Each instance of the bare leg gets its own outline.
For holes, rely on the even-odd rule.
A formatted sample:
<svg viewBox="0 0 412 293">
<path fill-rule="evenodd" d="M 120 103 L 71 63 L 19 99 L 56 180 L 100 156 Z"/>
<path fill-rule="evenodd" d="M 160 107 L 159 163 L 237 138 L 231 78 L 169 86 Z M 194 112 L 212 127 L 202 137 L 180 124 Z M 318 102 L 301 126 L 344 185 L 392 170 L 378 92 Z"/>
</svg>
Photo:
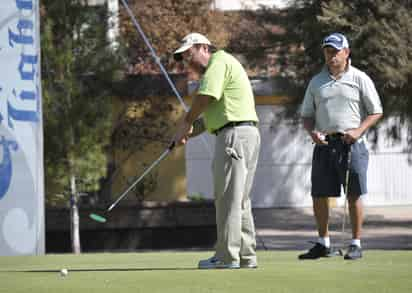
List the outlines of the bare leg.
<svg viewBox="0 0 412 293">
<path fill-rule="evenodd" d="M 316 219 L 319 236 L 320 237 L 328 237 L 329 235 L 328 231 L 329 211 L 329 202 L 328 197 L 320 197 L 318 198 L 313 198 L 313 206 L 314 214 Z"/>
<path fill-rule="evenodd" d="M 318 198 L 312 197 L 313 201 L 313 208 L 314 214 L 317 224 L 319 238 L 315 246 L 314 246 L 307 252 L 298 256 L 298 259 L 304 260 L 305 259 L 317 259 L 321 257 L 325 257 L 329 255 L 330 251 L 330 245 L 329 241 L 324 238 L 329 238 L 328 232 L 329 210 L 329 201 L 328 197 L 324 197 Z"/>
<path fill-rule="evenodd" d="M 352 230 L 352 235 L 353 239 L 360 239 L 361 235 L 361 231 L 363 222 L 363 209 L 362 202 L 360 198 L 361 197 L 356 195 L 354 196 L 350 195 L 349 197 L 348 195 L 349 213 L 351 222 Z"/>
</svg>

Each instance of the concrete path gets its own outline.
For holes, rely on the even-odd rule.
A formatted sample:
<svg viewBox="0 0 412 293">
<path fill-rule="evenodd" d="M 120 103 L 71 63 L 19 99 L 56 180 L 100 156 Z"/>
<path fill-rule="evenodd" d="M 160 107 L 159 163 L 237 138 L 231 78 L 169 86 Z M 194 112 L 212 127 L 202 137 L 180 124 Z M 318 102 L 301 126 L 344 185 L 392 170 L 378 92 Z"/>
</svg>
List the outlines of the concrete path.
<svg viewBox="0 0 412 293">
<path fill-rule="evenodd" d="M 254 213 L 257 233 L 258 249 L 304 250 L 308 249 L 313 245 L 308 241 L 313 241 L 317 239 L 316 227 L 314 218 L 312 208 L 297 208 L 293 209 L 287 208 L 281 209 L 256 209 Z M 363 249 L 412 249 L 412 206 L 390 206 L 388 207 L 366 207 L 364 211 L 365 218 L 362 241 Z M 339 247 L 342 245 L 342 218 L 343 208 L 337 207 L 332 209 L 331 214 L 331 223 L 330 228 L 332 245 Z M 351 230 L 348 217 L 345 227 L 346 232 L 344 235 L 345 245 L 348 245 L 351 238 Z"/>
</svg>

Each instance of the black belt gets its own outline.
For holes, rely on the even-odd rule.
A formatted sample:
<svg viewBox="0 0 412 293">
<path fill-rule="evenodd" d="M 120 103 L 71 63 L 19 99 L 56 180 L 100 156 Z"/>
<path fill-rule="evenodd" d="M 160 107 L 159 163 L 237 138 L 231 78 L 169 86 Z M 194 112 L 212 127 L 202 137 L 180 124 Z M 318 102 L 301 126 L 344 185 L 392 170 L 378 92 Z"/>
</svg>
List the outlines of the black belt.
<svg viewBox="0 0 412 293">
<path fill-rule="evenodd" d="M 238 126 L 256 126 L 257 124 L 257 122 L 253 121 L 236 121 L 232 122 L 229 122 L 223 126 L 214 131 L 213 134 L 218 135 L 222 130 L 226 128 L 230 128 Z"/>
<path fill-rule="evenodd" d="M 326 141 L 331 141 L 342 140 L 344 136 L 344 135 L 345 134 L 337 132 L 339 133 L 335 133 L 327 134 L 326 137 Z"/>
</svg>

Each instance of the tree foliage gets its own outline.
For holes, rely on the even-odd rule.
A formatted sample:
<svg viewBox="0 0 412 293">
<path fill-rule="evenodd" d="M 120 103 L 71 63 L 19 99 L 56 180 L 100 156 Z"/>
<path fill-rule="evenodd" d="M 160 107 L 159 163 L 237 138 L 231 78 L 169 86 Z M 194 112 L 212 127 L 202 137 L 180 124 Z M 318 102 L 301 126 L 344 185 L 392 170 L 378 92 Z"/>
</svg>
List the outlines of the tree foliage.
<svg viewBox="0 0 412 293">
<path fill-rule="evenodd" d="M 401 128 L 405 125 L 409 127 L 409 142 L 412 142 L 412 130 L 410 126 L 412 121 L 412 101 L 409 96 L 412 89 L 412 49 L 410 45 L 412 41 L 412 1 L 402 0 L 389 1 L 385 0 L 361 0 L 353 1 L 330 0 L 326 1 L 316 1 L 319 9 L 313 22 L 319 36 L 335 31 L 344 32 L 349 38 L 352 53 L 351 57 L 354 65 L 368 73 L 374 81 L 382 100 L 386 117 L 397 117 L 396 122 L 390 129 L 390 135 L 395 139 L 400 137 Z M 312 58 L 318 58 L 319 54 L 310 49 L 305 52 Z"/>
<path fill-rule="evenodd" d="M 213 40 L 216 47 L 225 47 L 230 39 L 230 32 L 223 27 L 228 23 L 232 23 L 234 20 L 228 20 L 223 12 L 210 10 L 211 6 L 212 0 L 188 0 L 184 1 L 174 0 L 162 0 L 140 1 L 129 1 L 129 5 L 158 56 L 162 59 L 162 63 L 169 69 L 169 72 L 182 72 L 183 68 L 174 62 L 172 56 L 173 51 L 178 48 L 181 39 L 187 34 L 193 32 L 198 32 L 206 35 Z M 129 63 L 129 73 L 138 74 L 142 73 L 146 74 L 150 73 L 155 74 L 160 72 L 141 36 L 137 32 L 132 22 L 124 9 L 121 10 L 121 20 L 122 34 L 128 47 Z"/>
<path fill-rule="evenodd" d="M 251 23 L 255 22 L 258 26 L 248 25 L 238 36 L 241 40 L 245 40 L 245 46 L 238 48 L 244 51 L 249 62 L 260 68 L 264 68 L 268 58 L 261 58 L 262 54 L 274 54 L 277 67 L 276 74 L 284 75 L 294 83 L 297 90 L 296 103 L 300 103 L 305 88 L 310 78 L 319 71 L 323 63 L 323 56 L 320 46 L 322 39 L 328 34 L 334 32 L 343 32 L 348 38 L 350 43 L 352 64 L 364 71 L 373 79 L 383 102 L 385 117 L 397 117 L 388 134 L 394 138 L 399 138 L 401 129 L 405 126 L 409 126 L 409 141 L 412 142 L 412 101 L 409 97 L 412 88 L 412 49 L 410 45 L 412 41 L 412 1 L 404 0 L 356 0 L 352 1 L 334 0 L 297 0 L 295 5 L 285 10 L 267 9 L 261 9 L 249 17 Z M 248 38 L 253 40 L 252 45 L 247 43 Z M 242 41 L 235 41 L 234 44 L 242 44 Z M 231 45 L 233 49 L 237 50 L 236 45 Z M 242 23 L 248 18 L 242 17 Z M 295 109 L 290 113 L 296 113 Z"/>
<path fill-rule="evenodd" d="M 91 192 L 98 189 L 100 178 L 104 176 L 106 171 L 106 155 L 105 148 L 109 142 L 111 123 L 111 102 L 110 95 L 111 83 L 116 79 L 115 74 L 120 65 L 118 58 L 113 54 L 106 41 L 105 10 L 84 6 L 83 1 L 61 1 L 44 0 L 42 4 L 42 21 L 41 28 L 44 128 L 46 183 L 47 198 L 49 202 L 55 199 L 54 195 L 59 194 L 65 197 L 69 195 L 71 175 L 76 178 L 78 192 Z"/>
<path fill-rule="evenodd" d="M 409 95 L 411 89 L 412 67 L 412 49 L 410 45 L 412 41 L 412 2 L 403 0 L 390 1 L 386 0 L 368 1 L 349 1 L 349 2 L 333 0 L 322 2 L 322 14 L 318 16 L 318 20 L 327 30 L 332 31 L 333 29 L 345 32 L 351 41 L 351 45 L 353 53 L 352 59 L 357 66 L 368 72 L 379 87 L 385 102 L 385 110 L 392 113 L 400 114 L 406 110 L 412 111 Z"/>
</svg>

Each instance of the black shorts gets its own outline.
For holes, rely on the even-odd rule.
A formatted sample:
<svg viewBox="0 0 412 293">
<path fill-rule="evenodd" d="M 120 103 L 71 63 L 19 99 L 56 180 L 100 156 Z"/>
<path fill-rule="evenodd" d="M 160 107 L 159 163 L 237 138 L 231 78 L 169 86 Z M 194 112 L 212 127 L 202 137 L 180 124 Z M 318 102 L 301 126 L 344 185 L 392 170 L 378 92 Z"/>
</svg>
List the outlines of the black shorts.
<svg viewBox="0 0 412 293">
<path fill-rule="evenodd" d="M 339 197 L 341 193 L 341 186 L 345 187 L 345 176 L 347 168 L 347 162 L 349 147 L 352 153 L 351 158 L 348 195 L 358 196 L 367 193 L 367 172 L 369 157 L 369 153 L 364 142 L 357 142 L 350 146 L 345 143 L 340 139 L 329 141 L 328 145 L 316 145 L 313 154 L 311 179 L 312 183 L 311 193 L 313 197 Z"/>
</svg>

